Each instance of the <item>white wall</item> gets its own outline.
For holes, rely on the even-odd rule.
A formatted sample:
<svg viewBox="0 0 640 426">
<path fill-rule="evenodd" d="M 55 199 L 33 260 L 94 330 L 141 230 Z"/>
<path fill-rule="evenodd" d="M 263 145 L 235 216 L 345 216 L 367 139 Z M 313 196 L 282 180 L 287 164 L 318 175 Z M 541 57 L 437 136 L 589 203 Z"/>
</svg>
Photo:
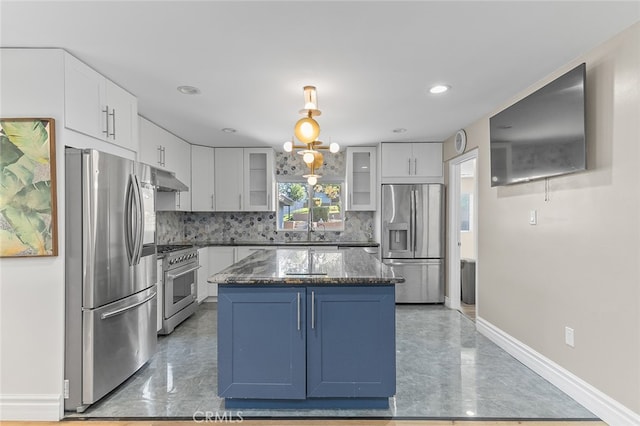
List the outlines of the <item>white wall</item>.
<svg viewBox="0 0 640 426">
<path fill-rule="evenodd" d="M 2 49 L 0 51 L 0 117 L 38 117 L 55 119 L 57 193 L 58 256 L 42 258 L 1 258 L 0 264 L 0 420 L 59 420 L 63 415 L 64 346 L 65 244 L 65 183 L 64 146 L 96 149 L 133 159 L 136 153 L 64 128 L 64 57 L 66 53 L 60 49 Z"/>
<path fill-rule="evenodd" d="M 478 177 L 479 181 L 478 279 L 479 323 L 493 328 L 507 340 L 526 349 L 550 366 L 557 366 L 595 401 L 590 408 L 613 424 L 640 423 L 640 268 L 640 22 L 596 49 L 568 64 L 504 104 L 487 116 L 466 127 L 469 149 L 479 147 Z M 545 203 L 544 180 L 494 189 L 490 184 L 489 117 L 582 62 L 587 62 L 587 104 L 588 172 L 549 179 L 550 199 Z M 564 340 L 565 326 L 575 329 L 575 347 L 569 347 Z M 445 161 L 455 156 L 451 138 L 445 143 Z M 538 210 L 538 226 L 528 225 L 530 209 Z"/>
<path fill-rule="evenodd" d="M 58 195 L 57 212 L 59 253 L 57 257 L 30 258 L 2 258 L 0 262 L 0 419 L 58 420 L 62 412 L 62 404 L 64 333 L 64 266 L 65 244 L 64 166 L 63 90 L 64 86 L 63 52 L 59 50 L 35 51 L 1 49 L 0 54 L 0 84 L 1 90 L 0 117 L 50 117 L 56 120 L 57 191 Z"/>
</svg>

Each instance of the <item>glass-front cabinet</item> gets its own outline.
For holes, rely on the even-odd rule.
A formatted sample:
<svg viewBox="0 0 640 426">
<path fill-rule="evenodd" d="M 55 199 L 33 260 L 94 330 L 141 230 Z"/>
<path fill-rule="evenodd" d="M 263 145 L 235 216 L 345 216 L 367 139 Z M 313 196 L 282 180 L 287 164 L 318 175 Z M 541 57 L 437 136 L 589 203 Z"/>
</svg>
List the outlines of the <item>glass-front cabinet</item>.
<svg viewBox="0 0 640 426">
<path fill-rule="evenodd" d="M 274 190 L 273 167 L 274 157 L 272 148 L 244 148 L 244 171 L 245 175 L 244 182 L 244 210 L 253 212 L 262 211 L 275 211 L 273 200 Z"/>
<path fill-rule="evenodd" d="M 376 147 L 348 147 L 346 153 L 347 153 L 346 174 L 346 181 L 348 197 L 347 204 L 347 210 L 352 211 L 376 211 Z"/>
<path fill-rule="evenodd" d="M 270 148 L 244 148 L 244 202 L 243 211 L 275 211 L 273 199 L 274 197 L 274 151 Z"/>
</svg>

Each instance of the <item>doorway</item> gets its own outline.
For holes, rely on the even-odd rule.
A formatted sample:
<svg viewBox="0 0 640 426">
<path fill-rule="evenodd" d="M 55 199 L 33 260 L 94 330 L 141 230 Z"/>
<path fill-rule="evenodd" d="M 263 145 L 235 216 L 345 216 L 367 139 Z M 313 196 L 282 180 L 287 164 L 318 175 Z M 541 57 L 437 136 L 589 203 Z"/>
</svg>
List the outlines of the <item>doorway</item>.
<svg viewBox="0 0 640 426">
<path fill-rule="evenodd" d="M 448 245 L 449 249 L 449 275 L 447 307 L 458 310 L 471 319 L 475 321 L 478 306 L 476 273 L 477 267 L 477 243 L 478 189 L 477 168 L 478 150 L 474 149 L 450 161 L 449 170 L 449 197 L 450 203 L 448 223 L 449 227 Z"/>
</svg>

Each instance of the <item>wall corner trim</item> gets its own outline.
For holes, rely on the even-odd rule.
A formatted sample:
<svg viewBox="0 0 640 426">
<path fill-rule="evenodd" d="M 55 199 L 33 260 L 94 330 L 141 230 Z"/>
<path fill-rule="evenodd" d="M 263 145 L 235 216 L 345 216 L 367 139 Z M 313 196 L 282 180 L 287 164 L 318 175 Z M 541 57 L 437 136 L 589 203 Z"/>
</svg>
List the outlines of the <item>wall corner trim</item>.
<svg viewBox="0 0 640 426">
<path fill-rule="evenodd" d="M 562 367 L 482 318 L 477 317 L 476 322 L 477 330 L 486 337 L 531 369 L 557 387 L 600 418 L 609 425 L 621 425 L 640 424 L 640 414 L 634 412 L 596 388 Z"/>
<path fill-rule="evenodd" d="M 0 420 L 5 421 L 57 421 L 62 418 L 63 408 L 63 400 L 61 394 L 0 394 Z"/>
</svg>

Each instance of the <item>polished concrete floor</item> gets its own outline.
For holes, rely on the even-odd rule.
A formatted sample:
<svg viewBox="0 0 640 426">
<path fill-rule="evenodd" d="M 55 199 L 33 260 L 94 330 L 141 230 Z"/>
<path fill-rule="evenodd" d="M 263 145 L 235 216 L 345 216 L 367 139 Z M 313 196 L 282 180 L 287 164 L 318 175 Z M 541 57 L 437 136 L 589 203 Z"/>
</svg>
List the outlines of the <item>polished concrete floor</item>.
<svg viewBox="0 0 640 426">
<path fill-rule="evenodd" d="M 440 306 L 420 305 L 397 305 L 397 395 L 390 399 L 390 408 L 381 410 L 245 410 L 239 413 L 224 409 L 224 402 L 217 397 L 216 328 L 216 303 L 204 303 L 193 316 L 181 325 L 169 336 L 159 338 L 157 353 L 150 362 L 121 386 L 82 414 L 66 413 L 69 417 L 101 418 L 164 417 L 190 419 L 210 415 L 226 416 L 232 420 L 238 415 L 245 419 L 256 417 L 302 417 L 319 418 L 330 417 L 455 419 L 466 418 L 525 419 L 594 419 L 593 414 L 474 330 L 476 325 L 461 313 Z"/>
</svg>

